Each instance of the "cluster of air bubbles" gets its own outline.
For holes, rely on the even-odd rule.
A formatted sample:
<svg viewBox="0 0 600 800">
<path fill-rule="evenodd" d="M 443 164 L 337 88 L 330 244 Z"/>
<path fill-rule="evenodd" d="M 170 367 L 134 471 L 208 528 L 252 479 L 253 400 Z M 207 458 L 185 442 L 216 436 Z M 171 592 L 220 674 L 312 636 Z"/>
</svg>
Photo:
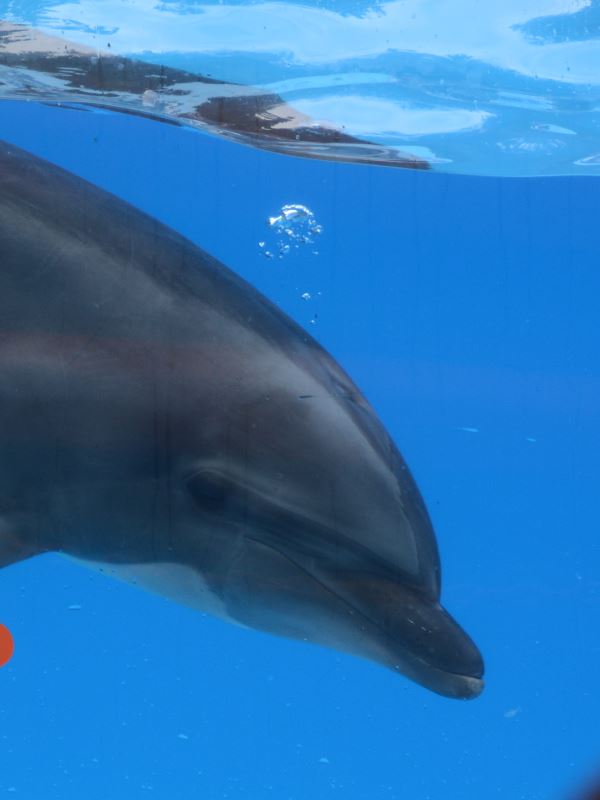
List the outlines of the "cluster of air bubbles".
<svg viewBox="0 0 600 800">
<path fill-rule="evenodd" d="M 268 218 L 267 223 L 274 236 L 274 245 L 268 250 L 266 241 L 260 241 L 259 245 L 265 257 L 271 259 L 275 258 L 282 259 L 292 251 L 315 243 L 315 237 L 322 233 L 323 228 L 316 220 L 313 212 L 306 206 L 299 204 L 285 204 L 278 214 Z M 312 250 L 313 255 L 318 255 L 318 250 Z"/>
</svg>

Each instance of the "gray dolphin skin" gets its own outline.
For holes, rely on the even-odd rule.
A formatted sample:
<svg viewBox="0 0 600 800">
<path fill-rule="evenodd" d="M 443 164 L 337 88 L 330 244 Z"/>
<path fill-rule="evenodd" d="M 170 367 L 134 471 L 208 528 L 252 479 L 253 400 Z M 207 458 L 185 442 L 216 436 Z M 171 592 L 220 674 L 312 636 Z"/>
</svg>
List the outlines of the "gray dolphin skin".
<svg viewBox="0 0 600 800">
<path fill-rule="evenodd" d="M 482 691 L 483 662 L 475 645 L 440 604 L 440 566 L 435 538 L 425 505 L 403 459 L 365 398 L 336 362 L 308 334 L 242 279 L 171 229 L 85 181 L 13 147 L 0 145 L 0 567 L 49 551 L 60 552 L 229 621 L 282 636 L 317 643 L 378 662 L 445 696 L 470 699 Z"/>
</svg>

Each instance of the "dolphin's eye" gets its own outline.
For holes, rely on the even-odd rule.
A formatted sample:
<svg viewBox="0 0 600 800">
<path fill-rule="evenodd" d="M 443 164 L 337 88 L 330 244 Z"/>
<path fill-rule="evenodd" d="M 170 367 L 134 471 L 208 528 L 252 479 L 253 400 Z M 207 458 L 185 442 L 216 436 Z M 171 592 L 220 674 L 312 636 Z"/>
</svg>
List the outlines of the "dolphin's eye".
<svg viewBox="0 0 600 800">
<path fill-rule="evenodd" d="M 202 470 L 194 473 L 187 481 L 187 487 L 194 500 L 201 510 L 215 514 L 223 513 L 232 496 L 232 485 L 225 475 L 215 470 Z"/>
</svg>

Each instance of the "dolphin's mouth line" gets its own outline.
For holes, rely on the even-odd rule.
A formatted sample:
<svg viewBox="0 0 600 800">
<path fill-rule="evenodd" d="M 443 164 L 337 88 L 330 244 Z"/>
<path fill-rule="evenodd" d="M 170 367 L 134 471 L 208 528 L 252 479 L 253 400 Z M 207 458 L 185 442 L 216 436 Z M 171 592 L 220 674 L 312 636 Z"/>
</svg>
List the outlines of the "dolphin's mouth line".
<svg viewBox="0 0 600 800">
<path fill-rule="evenodd" d="M 358 608 L 328 585 L 314 573 L 307 569 L 285 551 L 257 537 L 245 536 L 247 540 L 269 548 L 277 553 L 306 575 L 317 582 L 322 589 L 334 597 L 355 614 L 367 622 L 383 636 L 392 639 L 395 643 L 405 647 L 405 643 L 392 635 L 366 613 Z M 409 650 L 405 650 L 407 657 L 414 663 L 425 667 L 443 676 L 450 676 L 480 683 L 484 681 L 481 676 L 475 676 L 449 670 L 444 670 L 433 665 L 422 657 Z M 399 665 L 393 665 L 399 670 Z"/>
<path fill-rule="evenodd" d="M 245 538 L 260 542 L 280 552 L 273 540 L 280 539 L 282 531 L 282 520 L 286 520 L 290 541 L 305 553 L 322 560 L 328 558 L 322 547 L 323 542 L 338 541 L 347 557 L 346 566 L 356 563 L 360 567 L 366 561 L 374 566 L 379 574 L 391 580 L 398 581 L 415 592 L 420 592 L 414 577 L 397 566 L 389 564 L 383 556 L 341 532 L 336 528 L 303 516 L 298 512 L 276 502 L 248 484 L 240 481 L 221 469 L 206 465 L 193 470 L 186 479 L 187 486 L 195 500 L 202 509 L 222 514 L 225 508 L 246 530 L 249 523 L 248 509 L 252 508 L 252 524 L 261 530 L 263 538 L 249 536 L 244 532 Z M 302 541 L 298 542 L 293 531 L 302 531 Z"/>
<path fill-rule="evenodd" d="M 396 585 L 401 585 L 405 592 L 414 593 L 416 601 L 438 604 L 438 598 L 421 591 L 410 575 L 386 562 L 381 556 L 332 527 L 302 517 L 296 512 L 278 504 L 246 483 L 241 483 L 220 469 L 206 466 L 195 470 L 186 482 L 198 504 L 206 510 L 222 514 L 226 511 L 235 521 L 243 539 L 271 549 L 312 580 L 376 632 L 384 642 L 392 643 L 402 650 L 402 657 L 392 661 L 392 667 L 402 672 L 400 663 L 410 664 L 415 671 L 426 670 L 442 676 L 469 681 L 480 681 L 480 677 L 435 666 L 432 660 L 419 655 L 410 639 L 393 633 L 324 580 L 328 567 L 335 571 L 336 567 L 364 575 L 370 564 L 372 572 Z M 322 545 L 336 539 L 341 546 L 336 555 L 336 562 L 332 563 L 330 552 Z M 308 557 L 314 564 L 325 564 L 325 569 L 311 569 L 303 565 Z M 286 531 L 288 535 L 285 547 L 278 545 Z M 303 558 L 294 557 L 294 551 L 302 554 Z M 249 532 L 253 529 L 259 531 L 255 536 Z M 298 540 L 298 531 L 302 531 L 302 540 Z"/>
</svg>

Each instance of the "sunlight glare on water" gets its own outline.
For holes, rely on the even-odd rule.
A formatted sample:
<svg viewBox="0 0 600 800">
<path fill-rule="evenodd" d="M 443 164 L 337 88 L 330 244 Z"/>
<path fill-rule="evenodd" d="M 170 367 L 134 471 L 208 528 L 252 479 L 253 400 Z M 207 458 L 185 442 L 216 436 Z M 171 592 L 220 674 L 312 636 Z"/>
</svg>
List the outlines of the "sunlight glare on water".
<svg viewBox="0 0 600 800">
<path fill-rule="evenodd" d="M 100 104 L 176 120 L 261 147 L 319 158 L 390 163 L 420 158 L 440 171 L 489 175 L 599 175 L 598 132 L 600 125 L 600 17 L 597 0 L 516 0 L 482 3 L 477 0 L 308 0 L 283 2 L 202 2 L 198 0 L 83 0 L 72 2 L 10 0 L 0 4 L 0 96 Z"/>
</svg>

